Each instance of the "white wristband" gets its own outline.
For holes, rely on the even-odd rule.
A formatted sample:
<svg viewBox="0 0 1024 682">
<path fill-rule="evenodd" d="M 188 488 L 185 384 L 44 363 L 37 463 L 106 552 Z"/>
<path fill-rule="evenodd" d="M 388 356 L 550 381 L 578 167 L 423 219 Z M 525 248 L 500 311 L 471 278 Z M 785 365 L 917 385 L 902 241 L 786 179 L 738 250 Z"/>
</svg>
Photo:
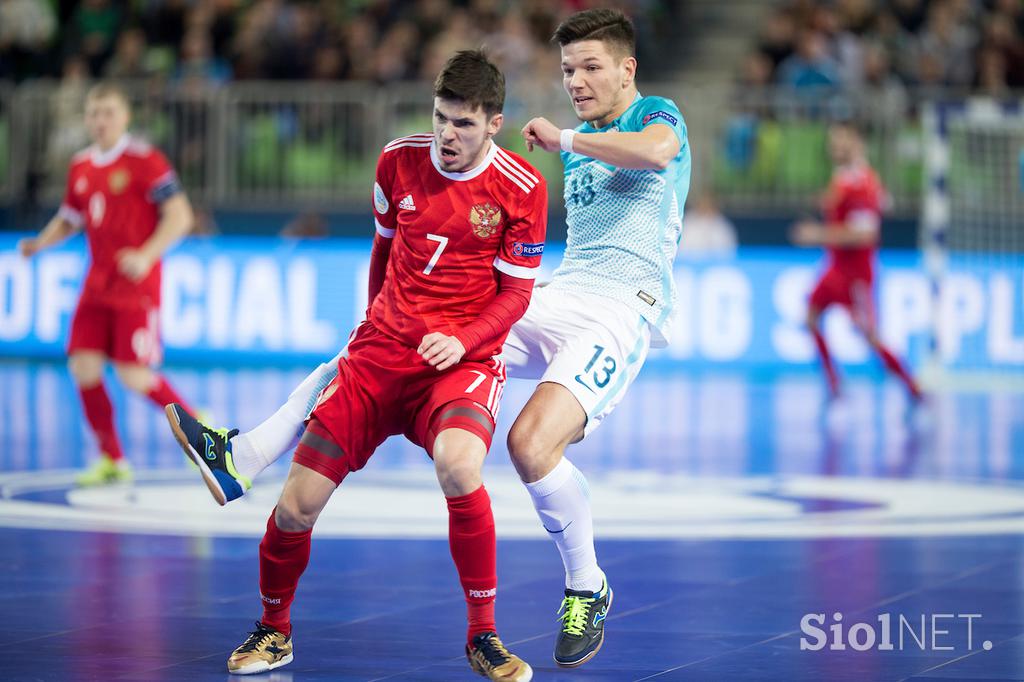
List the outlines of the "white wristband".
<svg viewBox="0 0 1024 682">
<path fill-rule="evenodd" d="M 575 130 L 569 129 L 562 129 L 560 133 L 560 147 L 562 151 L 569 153 L 573 153 L 573 141 L 577 133 Z"/>
</svg>

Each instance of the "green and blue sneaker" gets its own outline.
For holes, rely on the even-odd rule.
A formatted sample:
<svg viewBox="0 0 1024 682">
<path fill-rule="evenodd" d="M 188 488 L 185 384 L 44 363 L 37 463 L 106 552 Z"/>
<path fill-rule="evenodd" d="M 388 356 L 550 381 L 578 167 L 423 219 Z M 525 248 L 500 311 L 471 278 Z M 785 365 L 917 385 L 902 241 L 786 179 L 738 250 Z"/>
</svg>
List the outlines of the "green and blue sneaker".
<svg viewBox="0 0 1024 682">
<path fill-rule="evenodd" d="M 238 473 L 233 464 L 230 439 L 238 434 L 238 430 L 212 429 L 194 418 L 177 403 L 166 405 L 165 410 L 172 433 L 188 457 L 199 469 L 214 499 L 222 506 L 229 501 L 239 498 L 252 486 L 251 481 Z"/>
<path fill-rule="evenodd" d="M 565 589 L 564 599 L 558 613 L 562 624 L 556 643 L 553 658 L 558 666 L 570 668 L 580 666 L 595 656 L 603 644 L 605 620 L 612 602 L 613 594 L 605 577 L 601 590 L 595 593 Z"/>
<path fill-rule="evenodd" d="M 83 473 L 76 477 L 76 485 L 83 487 L 90 487 L 122 483 L 130 483 L 133 478 L 132 470 L 129 464 L 123 459 L 115 461 L 104 454 L 92 466 Z"/>
</svg>

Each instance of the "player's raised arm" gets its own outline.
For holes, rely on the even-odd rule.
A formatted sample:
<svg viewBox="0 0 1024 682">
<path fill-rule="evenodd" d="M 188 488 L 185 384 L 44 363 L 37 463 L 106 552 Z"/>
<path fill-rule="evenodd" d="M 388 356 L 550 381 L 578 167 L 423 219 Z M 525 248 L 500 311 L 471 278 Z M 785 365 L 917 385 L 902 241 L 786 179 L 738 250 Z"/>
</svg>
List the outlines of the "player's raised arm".
<svg viewBox="0 0 1024 682">
<path fill-rule="evenodd" d="M 77 231 L 78 227 L 66 217 L 58 213 L 47 224 L 36 237 L 25 238 L 18 241 L 17 248 L 23 257 L 30 257 L 42 250 L 48 248 L 61 242 Z"/>
<path fill-rule="evenodd" d="M 653 124 L 638 132 L 620 132 L 614 131 L 586 134 L 581 134 L 569 129 L 561 130 L 545 118 L 533 118 L 523 129 L 523 137 L 531 151 L 535 145 L 552 152 L 561 151 L 571 152 L 602 161 L 618 168 L 664 170 L 678 154 L 681 147 L 680 139 L 669 125 Z"/>
<path fill-rule="evenodd" d="M 791 233 L 791 239 L 796 245 L 812 247 L 819 246 L 837 248 L 861 248 L 876 245 L 879 239 L 880 227 L 880 218 L 876 212 L 866 209 L 851 212 L 846 221 L 842 223 L 821 224 L 815 221 L 802 221 L 795 224 Z"/>
<path fill-rule="evenodd" d="M 84 219 L 81 208 L 78 204 L 75 194 L 72 190 L 72 174 L 69 172 L 64 198 L 58 211 L 36 237 L 26 238 L 19 241 L 17 247 L 22 256 L 30 257 L 42 250 L 60 243 L 84 226 Z"/>
</svg>

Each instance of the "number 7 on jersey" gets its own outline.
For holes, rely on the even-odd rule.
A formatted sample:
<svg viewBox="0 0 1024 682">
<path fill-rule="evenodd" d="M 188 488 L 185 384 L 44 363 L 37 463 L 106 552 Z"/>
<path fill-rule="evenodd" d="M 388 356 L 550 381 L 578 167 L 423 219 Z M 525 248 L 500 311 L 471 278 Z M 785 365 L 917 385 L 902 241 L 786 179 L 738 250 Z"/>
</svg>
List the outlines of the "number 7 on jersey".
<svg viewBox="0 0 1024 682">
<path fill-rule="evenodd" d="M 442 253 L 448 244 L 449 238 L 444 236 L 440 236 L 432 234 L 427 234 L 427 239 L 431 241 L 437 241 L 439 243 L 435 252 L 422 273 L 429 275 L 438 261 Z"/>
</svg>

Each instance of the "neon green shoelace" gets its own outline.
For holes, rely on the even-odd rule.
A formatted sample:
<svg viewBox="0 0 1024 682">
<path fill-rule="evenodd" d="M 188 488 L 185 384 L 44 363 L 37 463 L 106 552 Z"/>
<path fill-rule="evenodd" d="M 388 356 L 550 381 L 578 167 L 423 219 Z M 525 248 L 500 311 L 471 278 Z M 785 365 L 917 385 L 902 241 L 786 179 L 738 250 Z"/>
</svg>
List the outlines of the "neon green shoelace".
<svg viewBox="0 0 1024 682">
<path fill-rule="evenodd" d="M 587 623 L 591 606 L 594 602 L 595 598 L 586 598 L 574 596 L 569 596 L 564 599 L 558 612 L 559 619 L 563 621 L 563 632 L 577 637 L 582 636 Z"/>
</svg>

